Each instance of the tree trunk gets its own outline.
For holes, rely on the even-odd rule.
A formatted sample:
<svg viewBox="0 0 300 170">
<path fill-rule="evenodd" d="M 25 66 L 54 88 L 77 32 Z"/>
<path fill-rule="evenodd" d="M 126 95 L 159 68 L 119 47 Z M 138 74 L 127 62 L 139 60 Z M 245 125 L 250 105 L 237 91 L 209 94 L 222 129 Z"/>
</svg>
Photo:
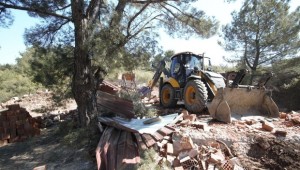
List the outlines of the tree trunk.
<svg viewBox="0 0 300 170">
<path fill-rule="evenodd" d="M 71 0 L 72 6 L 72 16 L 74 24 L 75 30 L 75 39 L 74 62 L 74 68 L 75 72 L 73 76 L 72 89 L 73 94 L 78 107 L 78 118 L 80 126 L 84 127 L 88 125 L 93 117 L 97 113 L 96 100 L 96 87 L 95 78 L 93 74 L 92 67 L 91 58 L 89 57 L 88 46 L 88 31 L 86 18 L 84 16 L 84 0 Z"/>
</svg>

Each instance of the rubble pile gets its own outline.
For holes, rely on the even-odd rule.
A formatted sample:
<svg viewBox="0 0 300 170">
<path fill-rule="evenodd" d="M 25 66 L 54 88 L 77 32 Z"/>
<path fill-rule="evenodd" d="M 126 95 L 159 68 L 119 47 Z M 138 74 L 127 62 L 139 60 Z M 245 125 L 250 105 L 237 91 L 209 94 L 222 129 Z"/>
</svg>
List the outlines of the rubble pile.
<svg viewBox="0 0 300 170">
<path fill-rule="evenodd" d="M 175 132 L 168 136 L 165 136 L 161 141 L 157 141 L 154 147 L 159 154 L 159 163 L 165 163 L 176 170 L 190 169 L 193 168 L 206 170 L 207 169 L 212 169 L 214 168 L 227 170 L 236 169 L 242 169 L 240 164 L 238 158 L 233 156 L 229 148 L 224 142 L 216 140 L 212 140 L 208 143 L 198 144 L 194 142 L 187 132 L 182 132 L 181 129 L 182 126 L 189 126 L 201 131 L 207 131 L 207 123 L 196 122 L 196 118 L 197 118 L 195 114 L 188 114 L 188 112 L 184 110 L 179 116 L 182 119 L 174 126 Z"/>
<path fill-rule="evenodd" d="M 14 105 L 9 105 L 8 104 L 7 109 L 1 111 L 0 114 L 0 146 L 5 145 L 5 144 L 24 140 L 31 136 L 40 135 L 41 118 L 33 118 L 26 109 L 22 108 L 17 104 L 12 104 Z"/>
</svg>

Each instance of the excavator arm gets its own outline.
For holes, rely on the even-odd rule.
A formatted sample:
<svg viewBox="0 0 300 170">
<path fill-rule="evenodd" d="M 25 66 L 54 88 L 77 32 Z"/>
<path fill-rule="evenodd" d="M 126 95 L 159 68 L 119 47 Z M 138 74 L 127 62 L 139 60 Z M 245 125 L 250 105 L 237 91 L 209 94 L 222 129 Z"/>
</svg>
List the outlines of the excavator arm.
<svg viewBox="0 0 300 170">
<path fill-rule="evenodd" d="M 168 76 L 170 76 L 170 72 L 165 68 L 166 64 L 165 59 L 164 59 L 159 62 L 158 66 L 155 67 L 156 70 L 154 75 L 150 81 L 149 81 L 147 86 L 146 87 L 142 87 L 139 91 L 140 94 L 142 94 L 142 96 L 146 96 L 149 92 L 150 94 L 153 88 L 157 83 L 162 73 L 163 73 Z"/>
</svg>

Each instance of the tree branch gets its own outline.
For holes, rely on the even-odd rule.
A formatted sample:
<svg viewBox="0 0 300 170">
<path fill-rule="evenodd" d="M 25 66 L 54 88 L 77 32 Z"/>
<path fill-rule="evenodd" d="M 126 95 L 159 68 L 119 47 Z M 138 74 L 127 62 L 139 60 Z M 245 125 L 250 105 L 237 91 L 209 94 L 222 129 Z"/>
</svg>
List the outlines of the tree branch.
<svg viewBox="0 0 300 170">
<path fill-rule="evenodd" d="M 5 8 L 15 9 L 20 10 L 26 11 L 33 12 L 41 14 L 48 15 L 59 18 L 65 19 L 69 21 L 72 21 L 72 18 L 62 15 L 59 14 L 46 11 L 34 8 L 27 7 L 14 5 L 10 5 L 5 3 L 0 2 L 0 6 L 4 7 Z"/>
<path fill-rule="evenodd" d="M 132 0 L 129 2 L 134 3 L 142 4 L 153 3 L 158 3 L 170 1 L 173 1 L 176 2 L 180 0 L 143 0 L 145 1 L 141 0 Z"/>
<path fill-rule="evenodd" d="M 127 28 L 127 34 L 130 35 L 129 29 L 130 29 L 132 23 L 144 10 L 148 7 L 150 3 L 146 3 L 140 10 L 141 11 L 139 11 L 129 20 Z"/>
</svg>

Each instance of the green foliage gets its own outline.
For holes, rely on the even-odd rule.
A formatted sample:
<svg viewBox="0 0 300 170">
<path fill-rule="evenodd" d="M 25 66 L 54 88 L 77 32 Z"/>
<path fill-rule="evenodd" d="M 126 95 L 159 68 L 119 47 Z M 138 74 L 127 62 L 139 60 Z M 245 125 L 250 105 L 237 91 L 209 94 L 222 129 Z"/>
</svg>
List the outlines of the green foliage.
<svg viewBox="0 0 300 170">
<path fill-rule="evenodd" d="M 300 20 L 300 12 L 299 8 L 291 12 L 289 10 L 289 0 L 274 0 L 270 1 L 260 0 L 251 0 L 249 1 L 245 1 L 239 12 L 233 12 L 232 15 L 233 19 L 232 23 L 227 25 L 223 28 L 224 36 L 224 41 L 223 45 L 226 51 L 230 51 L 236 54 L 226 60 L 231 61 L 236 61 L 240 62 L 240 67 L 245 67 L 246 66 L 255 71 L 258 66 L 270 64 L 286 57 L 292 57 L 299 52 L 300 42 L 299 36 L 300 26 L 299 24 Z"/>
<path fill-rule="evenodd" d="M 282 107 L 286 108 L 290 110 L 300 110 L 299 101 L 300 103 L 300 70 L 299 66 L 300 62 L 300 57 L 299 57 L 291 59 L 283 60 L 272 65 L 272 69 L 275 74 L 274 78 L 271 79 L 271 83 L 270 84 L 274 86 L 275 89 L 273 95 L 274 100 Z"/>
<path fill-rule="evenodd" d="M 161 165 L 159 164 L 158 163 L 157 158 L 158 156 L 156 151 L 152 148 L 150 149 L 148 149 L 142 152 L 141 157 L 141 162 L 138 166 L 137 169 L 142 170 L 164 170 L 171 169 L 171 165 L 167 166 L 166 163 Z"/>
<path fill-rule="evenodd" d="M 21 54 L 22 58 L 17 59 L 17 70 L 20 74 L 24 74 L 31 78 L 35 82 L 42 84 L 45 87 L 50 89 L 54 91 L 56 95 L 54 96 L 59 96 L 70 97 L 71 93 L 71 89 L 70 87 L 73 68 L 72 55 L 73 51 L 73 47 L 67 46 L 63 47 L 61 46 L 46 48 L 37 46 L 33 46 L 25 51 L 25 52 Z"/>
<path fill-rule="evenodd" d="M 126 99 L 131 100 L 133 101 L 134 111 L 135 116 L 138 117 L 142 118 L 145 117 L 152 117 L 156 116 L 156 114 L 154 110 L 152 110 L 144 105 L 144 103 L 142 103 L 141 97 L 139 93 L 138 92 L 130 91 L 131 92 L 125 91 L 121 91 L 119 94 L 120 97 Z"/>
<path fill-rule="evenodd" d="M 4 102 L 13 97 L 21 96 L 25 94 L 29 94 L 35 92 L 39 86 L 38 85 L 37 83 L 33 83 L 30 78 L 29 78 L 25 75 L 20 74 L 13 69 L 1 69 L 0 72 L 0 102 Z"/>
</svg>

